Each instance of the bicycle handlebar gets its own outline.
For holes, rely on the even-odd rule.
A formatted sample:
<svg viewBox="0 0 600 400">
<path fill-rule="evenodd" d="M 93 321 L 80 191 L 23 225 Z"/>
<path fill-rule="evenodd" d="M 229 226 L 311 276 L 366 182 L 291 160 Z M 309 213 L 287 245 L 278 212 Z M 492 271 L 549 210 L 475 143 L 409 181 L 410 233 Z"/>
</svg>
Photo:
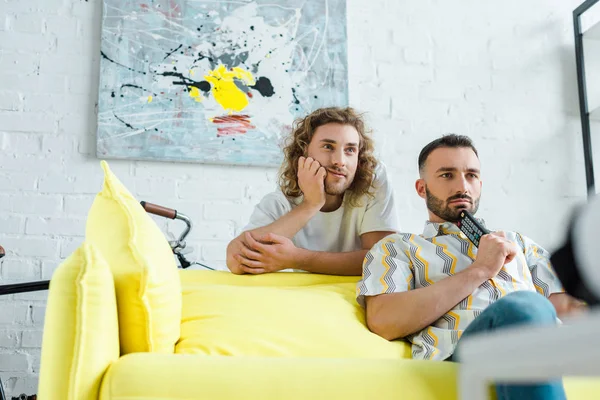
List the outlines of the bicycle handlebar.
<svg viewBox="0 0 600 400">
<path fill-rule="evenodd" d="M 142 201 L 140 203 L 146 212 L 167 218 L 172 219 L 177 219 L 177 211 L 175 210 L 155 204 Z"/>
<path fill-rule="evenodd" d="M 50 282 L 48 279 L 44 281 L 31 282 L 12 284 L 0 285 L 0 296 L 3 295 L 36 291 L 41 291 L 48 290 Z"/>
<path fill-rule="evenodd" d="M 185 239 L 191 230 L 192 226 L 192 223 L 189 217 L 172 209 L 155 204 L 146 202 L 147 201 L 141 201 L 140 203 L 146 212 L 157 215 L 163 217 L 175 220 L 175 219 L 183 221 L 186 225 L 185 229 L 182 233 L 177 241 L 173 241 L 169 242 L 175 254 L 179 252 L 186 247 Z"/>
</svg>

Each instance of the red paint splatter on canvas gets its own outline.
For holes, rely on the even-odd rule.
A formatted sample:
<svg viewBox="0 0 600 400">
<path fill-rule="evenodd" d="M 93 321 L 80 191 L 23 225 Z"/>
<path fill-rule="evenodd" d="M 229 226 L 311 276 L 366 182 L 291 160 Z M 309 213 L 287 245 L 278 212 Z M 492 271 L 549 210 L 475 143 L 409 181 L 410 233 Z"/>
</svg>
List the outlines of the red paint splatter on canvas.
<svg viewBox="0 0 600 400">
<path fill-rule="evenodd" d="M 181 17 L 181 9 L 179 3 L 178 3 L 175 1 L 171 0 L 170 3 L 170 11 L 169 9 L 170 15 L 168 15 L 172 18 L 176 18 Z"/>
<path fill-rule="evenodd" d="M 170 20 L 175 20 L 182 17 L 181 9 L 180 5 L 176 1 L 171 0 L 169 6 L 169 10 L 163 10 L 157 7 L 154 8 L 154 11 L 159 13 L 165 16 Z M 150 10 L 150 6 L 146 4 L 140 4 L 140 7 L 148 12 Z"/>
<path fill-rule="evenodd" d="M 249 129 L 255 129 L 256 127 L 251 124 L 250 117 L 247 115 L 228 115 L 213 118 L 212 122 L 219 125 L 217 128 L 217 137 L 229 136 L 234 135 L 242 134 L 246 134 Z"/>
</svg>

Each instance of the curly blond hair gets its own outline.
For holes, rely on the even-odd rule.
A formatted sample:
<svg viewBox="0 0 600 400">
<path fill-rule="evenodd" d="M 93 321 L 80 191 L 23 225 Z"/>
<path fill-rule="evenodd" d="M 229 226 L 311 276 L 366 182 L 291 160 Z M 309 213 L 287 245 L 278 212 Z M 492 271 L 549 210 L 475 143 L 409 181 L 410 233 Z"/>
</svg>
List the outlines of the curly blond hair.
<svg viewBox="0 0 600 400">
<path fill-rule="evenodd" d="M 297 178 L 299 157 L 307 155 L 307 150 L 317 128 L 330 123 L 335 123 L 354 127 L 357 131 L 360 138 L 357 169 L 353 182 L 347 190 L 348 194 L 345 198 L 349 205 L 355 207 L 361 205 L 361 198 L 366 195 L 373 198 L 373 182 L 375 175 L 375 169 L 378 163 L 373 154 L 374 150 L 373 141 L 365 125 L 362 114 L 357 113 L 353 108 L 330 107 L 318 109 L 303 118 L 294 121 L 293 130 L 283 150 L 285 158 L 280 171 L 279 184 L 282 191 L 287 197 L 298 197 L 302 195 Z"/>
</svg>

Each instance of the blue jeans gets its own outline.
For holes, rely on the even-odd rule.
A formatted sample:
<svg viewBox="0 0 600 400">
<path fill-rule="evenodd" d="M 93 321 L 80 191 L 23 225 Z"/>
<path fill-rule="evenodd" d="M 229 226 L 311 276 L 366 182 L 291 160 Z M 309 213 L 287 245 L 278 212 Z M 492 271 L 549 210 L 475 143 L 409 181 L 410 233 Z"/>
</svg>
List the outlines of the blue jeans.
<svg viewBox="0 0 600 400">
<path fill-rule="evenodd" d="M 550 301 L 536 292 L 519 291 L 508 294 L 485 309 L 467 328 L 462 334 L 461 339 L 484 332 L 496 331 L 508 327 L 522 325 L 548 325 L 556 323 L 556 313 L 554 307 Z M 542 399 L 546 400 L 567 399 L 561 380 L 536 384 L 499 384 L 495 386 L 498 400 L 507 400 L 522 399 L 533 400 Z M 456 348 L 460 349 L 460 341 Z M 450 361 L 458 361 L 450 357 Z"/>
</svg>

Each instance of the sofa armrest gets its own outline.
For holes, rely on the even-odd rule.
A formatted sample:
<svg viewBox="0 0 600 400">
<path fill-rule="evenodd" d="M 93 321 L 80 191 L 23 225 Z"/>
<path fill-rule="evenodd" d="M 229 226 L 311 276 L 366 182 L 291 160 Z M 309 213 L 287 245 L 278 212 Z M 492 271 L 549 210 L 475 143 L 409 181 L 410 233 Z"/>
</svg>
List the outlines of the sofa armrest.
<svg viewBox="0 0 600 400">
<path fill-rule="evenodd" d="M 98 252 L 90 244 L 84 244 L 59 266 L 51 280 L 46 311 L 42 346 L 39 388 L 39 399 L 44 400 L 62 399 L 67 400 L 86 400 L 97 399 L 101 381 L 108 366 L 119 357 L 119 342 L 118 321 L 114 283 L 109 267 Z"/>
</svg>

